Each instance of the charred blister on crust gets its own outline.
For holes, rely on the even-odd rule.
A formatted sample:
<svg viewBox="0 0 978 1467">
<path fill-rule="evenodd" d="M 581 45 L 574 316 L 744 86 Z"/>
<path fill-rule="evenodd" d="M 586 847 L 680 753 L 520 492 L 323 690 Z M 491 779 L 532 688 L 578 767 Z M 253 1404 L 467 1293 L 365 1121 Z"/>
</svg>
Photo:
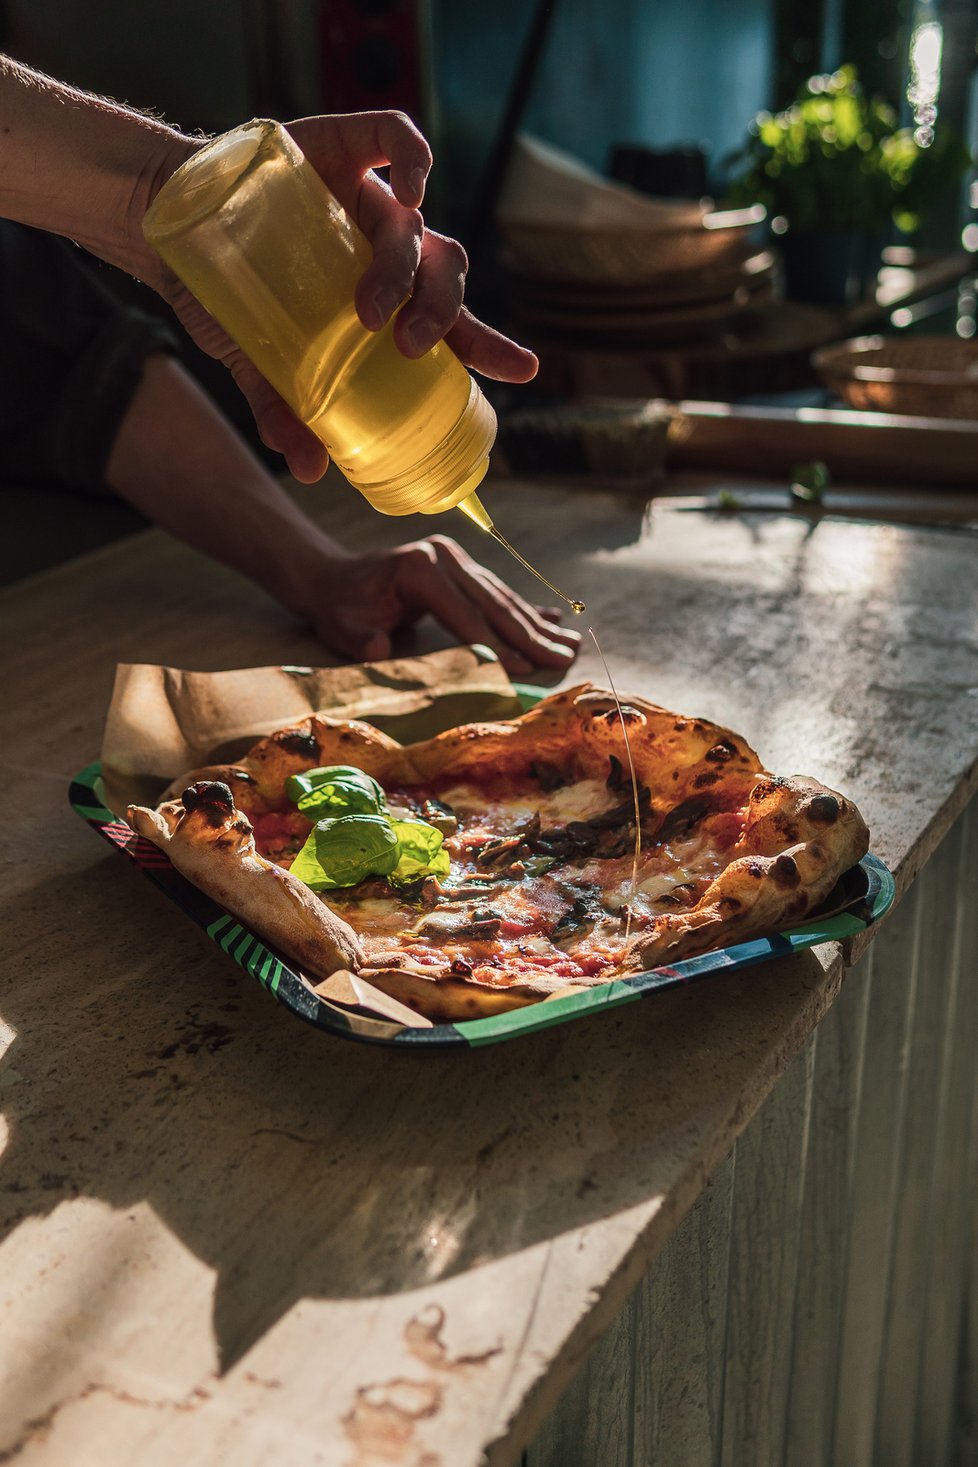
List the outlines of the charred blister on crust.
<svg viewBox="0 0 978 1467">
<path fill-rule="evenodd" d="M 715 771 L 704 771 L 695 777 L 693 781 L 694 787 L 699 788 L 708 787 L 717 783 L 721 777 L 719 773 Z"/>
<path fill-rule="evenodd" d="M 315 737 L 310 733 L 297 730 L 286 730 L 272 736 L 273 742 L 279 747 L 285 750 L 314 760 L 319 757 L 319 744 Z"/>
<path fill-rule="evenodd" d="M 705 753 L 704 759 L 709 762 L 721 764 L 725 763 L 737 756 L 739 751 L 733 743 L 727 740 L 721 740 Z"/>
<path fill-rule="evenodd" d="M 750 798 L 752 802 L 759 802 L 770 797 L 785 787 L 787 782 L 783 777 L 770 775 L 758 781 L 751 792 Z"/>
<path fill-rule="evenodd" d="M 841 812 L 840 802 L 835 796 L 829 793 L 814 795 L 805 808 L 805 812 L 813 822 L 821 824 L 833 824 L 839 819 Z"/>
<path fill-rule="evenodd" d="M 778 885 L 790 888 L 800 885 L 801 877 L 796 862 L 790 854 L 783 853 L 774 860 L 770 870 L 771 877 Z"/>
<path fill-rule="evenodd" d="M 630 725 L 635 724 L 641 726 L 646 723 L 645 715 L 639 710 L 627 704 L 621 705 L 620 713 L 617 704 L 613 705 L 592 714 L 593 721 L 611 724 L 621 724 Z"/>
<path fill-rule="evenodd" d="M 234 810 L 233 795 L 228 785 L 222 781 L 198 781 L 184 790 L 181 799 L 184 809 L 188 813 L 199 811 L 212 826 L 221 825 Z"/>
</svg>

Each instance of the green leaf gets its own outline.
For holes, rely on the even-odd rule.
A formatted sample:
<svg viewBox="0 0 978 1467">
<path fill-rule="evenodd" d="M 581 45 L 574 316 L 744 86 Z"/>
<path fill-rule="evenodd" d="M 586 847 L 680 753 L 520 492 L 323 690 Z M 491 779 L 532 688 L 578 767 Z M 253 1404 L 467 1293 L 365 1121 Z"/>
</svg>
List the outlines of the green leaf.
<svg viewBox="0 0 978 1467">
<path fill-rule="evenodd" d="M 399 860 L 400 843 L 389 820 L 380 815 L 368 813 L 321 819 L 314 827 L 291 868 L 292 873 L 315 891 L 350 887 L 371 875 L 390 876 Z"/>
<path fill-rule="evenodd" d="M 864 94 L 855 66 L 845 65 L 832 74 L 813 76 L 802 86 L 794 103 L 778 114 L 758 113 L 749 126 L 744 144 L 727 162 L 735 170 L 728 189 L 731 204 L 763 203 L 771 216 L 785 217 L 794 233 L 859 232 L 873 237 L 888 229 L 895 210 L 902 229 L 919 223 L 941 200 L 951 198 L 972 161 L 967 147 L 943 115 L 931 129 L 899 128 L 897 111 L 882 99 Z M 929 143 L 922 135 L 931 131 Z"/>
<path fill-rule="evenodd" d="M 360 813 L 382 814 L 386 808 L 384 791 L 377 781 L 363 771 L 353 766 L 332 766 L 316 769 L 289 777 L 286 782 L 286 794 L 297 806 L 300 813 L 314 820 L 320 817 Z"/>
<path fill-rule="evenodd" d="M 448 851 L 444 847 L 444 838 L 441 832 L 425 822 L 413 819 L 391 820 L 390 825 L 399 843 L 400 856 L 388 879 L 393 886 L 409 885 L 428 875 L 443 876 L 448 874 L 450 869 L 450 859 Z"/>
<path fill-rule="evenodd" d="M 795 499 L 808 503 L 821 503 L 830 481 L 829 469 L 823 461 L 812 461 L 797 464 L 792 471 L 791 493 Z"/>
</svg>

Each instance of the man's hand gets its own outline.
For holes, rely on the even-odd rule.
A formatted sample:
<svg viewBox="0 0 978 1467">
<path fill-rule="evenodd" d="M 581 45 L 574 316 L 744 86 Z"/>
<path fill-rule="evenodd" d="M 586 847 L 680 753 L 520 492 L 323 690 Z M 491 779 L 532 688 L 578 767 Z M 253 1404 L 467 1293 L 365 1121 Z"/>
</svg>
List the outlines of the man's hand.
<svg viewBox="0 0 978 1467">
<path fill-rule="evenodd" d="M 384 552 L 333 558 L 321 566 L 318 578 L 306 570 L 303 601 L 318 637 L 334 651 L 358 660 L 379 660 L 391 656 L 393 634 L 429 613 L 462 643 L 484 643 L 495 649 L 508 673 L 522 677 L 537 668 L 567 669 L 577 653 L 581 634 L 559 625 L 560 611 L 533 607 L 448 537 L 439 534 Z"/>
<path fill-rule="evenodd" d="M 95 255 L 139 277 L 169 301 L 201 349 L 227 364 L 250 403 L 264 441 L 283 453 L 295 477 L 308 483 L 319 479 L 327 466 L 327 452 L 149 246 L 141 233 L 145 212 L 168 177 L 204 143 L 124 106 L 65 85 L 0 54 L 0 216 L 74 239 Z M 301 119 L 289 125 L 298 144 L 373 245 L 374 257 L 359 285 L 355 302 L 364 325 L 377 331 L 404 301 L 395 330 L 396 345 L 409 357 L 418 357 L 444 337 L 464 364 L 489 377 L 516 382 L 530 380 L 538 366 L 534 355 L 472 317 L 462 306 L 467 261 L 461 245 L 427 229 L 419 211 L 432 158 L 426 140 L 403 113 L 388 111 Z M 390 187 L 372 170 L 389 165 Z"/>
<path fill-rule="evenodd" d="M 395 325 L 395 343 L 407 357 L 419 357 L 443 337 L 465 365 L 493 379 L 520 382 L 529 380 L 537 370 L 536 356 L 473 317 L 462 305 L 467 259 L 459 243 L 426 228 L 419 210 L 433 157 L 423 136 L 405 115 L 392 111 L 305 118 L 287 125 L 299 146 L 373 246 L 374 259 L 357 286 L 356 305 L 362 323 L 371 330 L 379 330 L 406 300 Z M 251 406 L 264 443 L 283 454 L 294 477 L 308 484 L 321 478 L 329 461 L 323 443 L 302 423 L 208 313 L 155 257 L 146 260 L 146 278 L 167 298 L 198 346 L 227 365 Z M 181 156 L 170 149 L 145 198 L 143 212 Z M 372 170 L 390 165 L 389 187 Z M 188 142 L 184 156 L 189 157 L 195 146 Z"/>
</svg>

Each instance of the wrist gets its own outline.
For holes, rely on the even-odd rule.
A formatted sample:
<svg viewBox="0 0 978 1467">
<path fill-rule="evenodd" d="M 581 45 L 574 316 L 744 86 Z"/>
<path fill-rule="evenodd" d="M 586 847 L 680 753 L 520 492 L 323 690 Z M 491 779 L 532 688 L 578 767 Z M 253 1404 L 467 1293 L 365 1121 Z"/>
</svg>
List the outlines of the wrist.
<svg viewBox="0 0 978 1467">
<path fill-rule="evenodd" d="M 178 282 L 160 256 L 148 245 L 143 232 L 143 220 L 150 205 L 165 182 L 201 145 L 201 140 L 195 140 L 169 129 L 144 139 L 142 156 L 134 160 L 136 167 L 122 195 L 119 233 L 126 259 L 124 267 L 168 300 Z"/>
<path fill-rule="evenodd" d="M 339 599 L 339 586 L 358 557 L 338 544 L 304 516 L 300 524 L 289 523 L 288 532 L 276 537 L 274 555 L 267 562 L 262 579 L 266 590 L 282 605 L 305 622 L 317 627 L 325 609 Z"/>
<path fill-rule="evenodd" d="M 0 216 L 71 238 L 94 254 L 154 284 L 164 268 L 143 240 L 141 224 L 148 203 L 165 179 L 199 144 L 158 120 L 52 80 L 0 56 L 0 126 L 4 134 L 4 147 L 0 155 Z"/>
</svg>

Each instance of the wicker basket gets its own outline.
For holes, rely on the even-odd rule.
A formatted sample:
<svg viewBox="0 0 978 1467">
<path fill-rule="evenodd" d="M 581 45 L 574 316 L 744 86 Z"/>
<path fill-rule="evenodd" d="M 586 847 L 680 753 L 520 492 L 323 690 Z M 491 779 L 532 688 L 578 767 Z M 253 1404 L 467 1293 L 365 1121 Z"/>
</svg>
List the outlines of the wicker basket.
<svg viewBox="0 0 978 1467">
<path fill-rule="evenodd" d="M 812 354 L 812 362 L 822 382 L 853 408 L 894 414 L 967 420 L 978 418 L 978 340 L 933 336 L 890 338 L 870 335 L 822 348 Z"/>
</svg>

